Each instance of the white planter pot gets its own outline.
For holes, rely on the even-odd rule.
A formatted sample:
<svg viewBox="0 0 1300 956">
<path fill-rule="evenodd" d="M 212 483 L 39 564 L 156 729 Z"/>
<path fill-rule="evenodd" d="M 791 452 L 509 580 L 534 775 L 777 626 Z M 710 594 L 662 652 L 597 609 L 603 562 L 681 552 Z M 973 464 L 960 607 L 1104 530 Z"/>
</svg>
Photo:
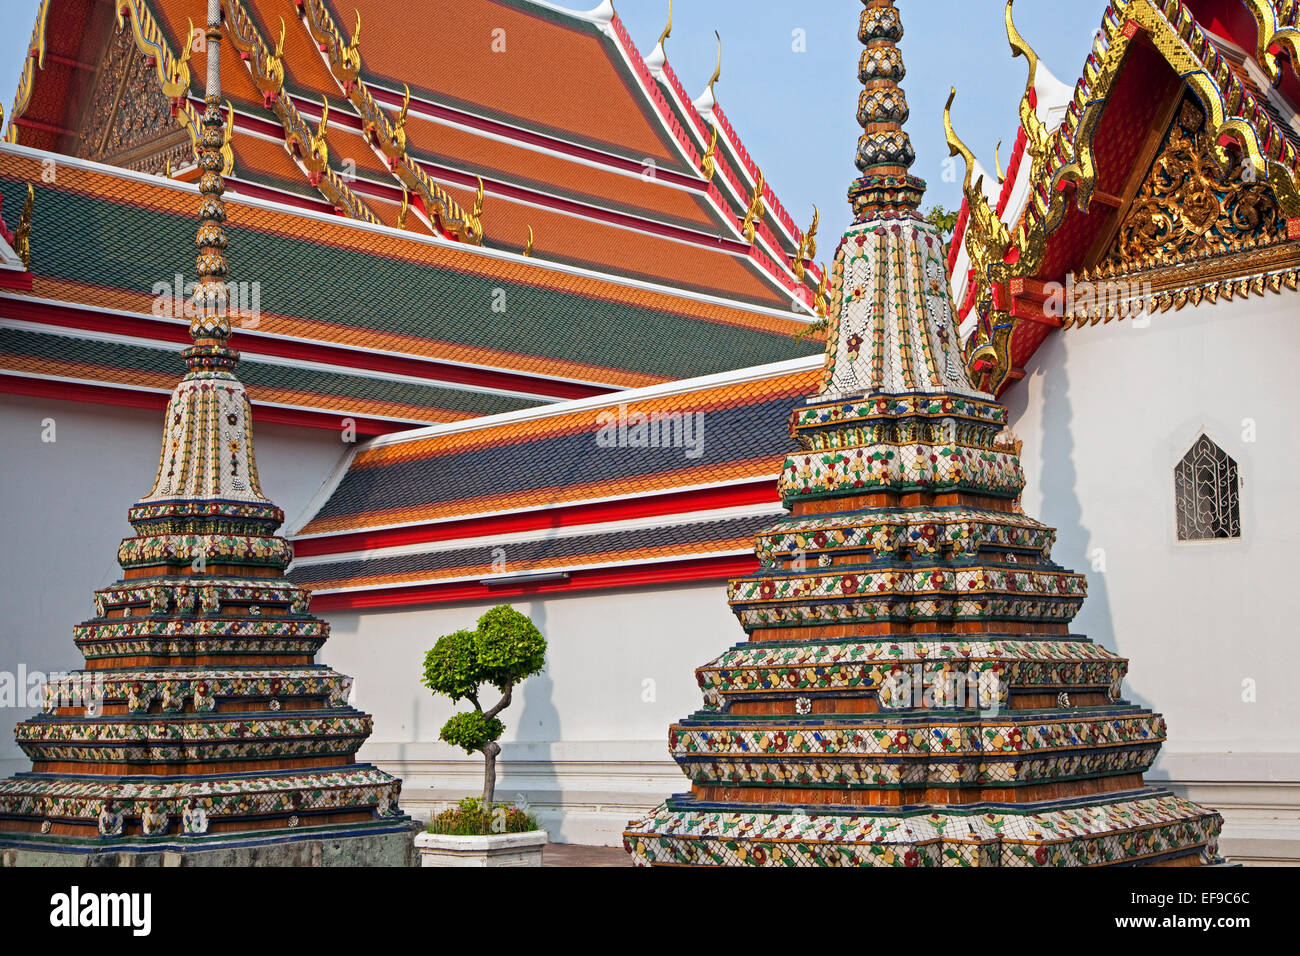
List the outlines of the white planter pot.
<svg viewBox="0 0 1300 956">
<path fill-rule="evenodd" d="M 484 835 L 451 835 L 420 833 L 415 837 L 415 847 L 420 852 L 421 867 L 526 867 L 542 865 L 543 849 L 548 840 L 546 830 L 535 830 L 526 832 Z"/>
</svg>

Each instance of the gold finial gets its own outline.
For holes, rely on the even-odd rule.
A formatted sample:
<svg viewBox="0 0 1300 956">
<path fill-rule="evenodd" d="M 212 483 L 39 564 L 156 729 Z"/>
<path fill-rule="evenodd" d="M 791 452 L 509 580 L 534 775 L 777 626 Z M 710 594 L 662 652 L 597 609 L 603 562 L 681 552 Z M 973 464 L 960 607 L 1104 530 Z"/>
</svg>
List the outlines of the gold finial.
<svg viewBox="0 0 1300 956">
<path fill-rule="evenodd" d="M 668 7 L 668 19 L 665 27 L 658 40 L 658 45 L 662 46 L 665 41 L 670 37 L 672 26 L 672 0 L 669 0 Z"/>
<path fill-rule="evenodd" d="M 409 209 L 409 193 L 404 185 L 402 188 L 402 201 L 399 209 L 398 218 L 398 228 L 404 230 L 406 227 L 407 216 Z"/>
<path fill-rule="evenodd" d="M 392 158 L 405 158 L 406 134 L 405 127 L 408 115 L 410 99 L 409 85 L 404 84 L 404 96 L 402 104 L 395 121 L 390 124 L 386 122 L 387 138 L 387 143 L 384 147 L 385 154 Z M 368 129 L 374 131 L 374 123 L 368 125 Z"/>
<path fill-rule="evenodd" d="M 1007 36 L 1013 52 L 1013 58 L 1017 56 L 1025 56 L 1028 62 L 1028 79 L 1026 85 L 1026 92 L 1033 89 L 1039 59 L 1036 53 L 1019 32 L 1015 25 L 1012 12 L 1014 0 L 1007 0 L 1004 15 Z"/>
<path fill-rule="evenodd" d="M 345 89 L 350 89 L 351 82 L 355 80 L 361 71 L 361 58 L 359 50 L 361 31 L 361 13 L 356 9 L 356 20 L 351 40 L 344 45 L 341 39 L 336 41 L 336 47 L 341 46 L 337 54 L 340 70 L 345 81 Z M 335 56 L 331 48 L 331 60 Z"/>
<path fill-rule="evenodd" d="M 328 146 L 326 140 L 329 110 L 328 96 L 322 94 L 322 112 L 316 133 L 311 137 L 310 147 L 314 155 L 319 161 L 322 167 L 328 162 Z"/>
<path fill-rule="evenodd" d="M 814 214 L 812 222 L 807 232 L 801 236 L 798 247 L 793 260 L 793 269 L 797 279 L 802 283 L 806 273 L 805 260 L 815 258 L 817 249 L 816 236 L 819 220 L 819 210 L 814 203 Z"/>
<path fill-rule="evenodd" d="M 165 176 L 169 179 L 173 178 L 172 167 L 171 163 L 170 156 L 167 156 L 165 160 Z"/>
<path fill-rule="evenodd" d="M 1006 176 L 1001 166 L 1000 159 L 1000 148 L 1002 140 L 999 140 L 995 148 L 995 170 L 998 184 L 1001 185 L 1005 183 Z"/>
<path fill-rule="evenodd" d="M 24 206 L 15 231 L 15 251 L 21 259 L 26 270 L 30 270 L 30 238 L 34 200 L 34 187 L 29 182 Z"/>
<path fill-rule="evenodd" d="M 281 15 L 279 19 L 280 23 L 280 31 L 279 38 L 273 56 L 278 63 L 282 58 L 284 53 L 284 47 L 286 36 L 286 28 L 284 19 Z"/>
<path fill-rule="evenodd" d="M 951 107 L 956 95 L 955 87 L 952 87 L 944 109 L 943 117 L 946 141 L 949 147 L 951 157 L 961 156 L 965 162 L 966 168 L 963 190 L 968 191 L 972 184 L 971 179 L 976 163 L 974 155 L 955 132 L 951 120 Z"/>
<path fill-rule="evenodd" d="M 816 291 L 815 302 L 817 314 L 823 320 L 827 318 L 829 297 L 829 278 L 830 274 L 824 261 L 821 265 L 822 274 Z"/>
<path fill-rule="evenodd" d="M 534 249 L 534 234 L 533 229 L 530 224 L 528 227 L 528 236 L 525 247 L 522 254 L 526 257 L 531 257 Z"/>
<path fill-rule="evenodd" d="M 1037 158 L 1045 146 L 1048 134 L 1046 127 L 1039 118 L 1035 107 L 1031 102 L 1031 98 L 1034 94 L 1039 58 L 1036 53 L 1019 32 L 1014 23 L 1012 10 L 1014 0 L 1007 0 L 1005 11 L 1005 23 L 1008 40 L 1012 49 L 1013 57 L 1024 56 L 1028 64 L 1028 73 L 1025 87 L 1019 107 L 1021 125 L 1026 134 L 1026 150 L 1032 157 Z"/>
<path fill-rule="evenodd" d="M 701 171 L 706 181 L 711 181 L 714 175 L 716 168 L 716 161 L 715 156 L 718 134 L 716 124 L 712 129 L 712 136 L 710 144 L 701 162 Z"/>
<path fill-rule="evenodd" d="M 162 92 L 169 99 L 177 99 L 188 94 L 190 82 L 189 62 L 193 47 L 194 37 L 194 27 L 191 18 L 187 17 L 188 28 L 183 49 L 180 58 L 172 61 L 167 70 L 167 79 L 162 85 Z"/>
<path fill-rule="evenodd" d="M 472 212 L 472 217 L 476 220 L 480 218 L 482 214 L 484 201 L 484 184 L 481 176 L 477 176 L 477 185 L 474 204 Z"/>
<path fill-rule="evenodd" d="M 722 62 L 722 55 L 720 35 L 715 29 L 715 36 L 717 40 L 717 61 L 714 72 L 709 81 L 706 89 L 712 98 L 713 90 L 715 83 L 719 81 L 721 72 Z"/>
<path fill-rule="evenodd" d="M 766 211 L 763 196 L 765 181 L 761 168 L 758 173 L 756 182 L 742 227 L 742 231 L 747 241 L 751 244 L 755 243 L 756 224 Z"/>
</svg>

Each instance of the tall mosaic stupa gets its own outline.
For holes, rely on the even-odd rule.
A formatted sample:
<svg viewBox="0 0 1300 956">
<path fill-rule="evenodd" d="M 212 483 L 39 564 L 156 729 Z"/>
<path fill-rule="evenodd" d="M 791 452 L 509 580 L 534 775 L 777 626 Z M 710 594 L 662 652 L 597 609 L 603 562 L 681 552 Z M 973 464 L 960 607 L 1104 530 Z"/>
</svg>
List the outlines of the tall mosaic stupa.
<svg viewBox="0 0 1300 956">
<path fill-rule="evenodd" d="M 758 573 L 730 583 L 729 602 L 750 638 L 697 670 L 705 707 L 669 728 L 669 747 L 693 785 L 626 829 L 623 843 L 642 865 L 1044 866 L 1216 863 L 1221 816 L 1142 781 L 1166 736 L 1163 717 L 1120 699 L 1127 662 L 1069 629 L 1085 597 L 1085 579 L 1050 560 L 1055 531 L 1022 514 L 1017 502 L 1025 482 L 1003 408 L 969 383 L 959 345 L 941 235 L 917 211 L 925 183 L 908 172 L 915 157 L 907 134 L 901 20 L 892 0 L 866 0 L 860 23 L 859 177 L 848 190 L 856 218 L 835 251 L 826 360 L 820 393 L 795 408 L 790 426 L 801 450 L 786 459 L 779 487 L 790 515 L 757 537 Z"/>
<path fill-rule="evenodd" d="M 408 864 L 411 860 L 411 822 L 398 807 L 400 781 L 354 757 L 371 730 L 371 718 L 348 705 L 351 679 L 313 662 L 328 634 L 328 624 L 308 614 L 310 592 L 282 576 L 293 556 L 290 543 L 275 534 L 285 516 L 261 491 L 255 459 L 249 399 L 234 372 L 239 355 L 229 347 L 222 121 L 219 92 L 220 0 L 208 0 L 206 110 L 203 118 L 197 265 L 199 277 L 190 329 L 193 345 L 182 352 L 188 371 L 174 390 L 167 408 L 158 473 L 152 490 L 128 512 L 135 531 L 118 549 L 123 579 L 95 594 L 95 616 L 74 630 L 87 667 L 48 685 L 44 712 L 16 727 L 17 742 L 32 761 L 32 770 L 0 782 L 0 853 L 7 864 L 94 862 L 108 864 Z"/>
</svg>

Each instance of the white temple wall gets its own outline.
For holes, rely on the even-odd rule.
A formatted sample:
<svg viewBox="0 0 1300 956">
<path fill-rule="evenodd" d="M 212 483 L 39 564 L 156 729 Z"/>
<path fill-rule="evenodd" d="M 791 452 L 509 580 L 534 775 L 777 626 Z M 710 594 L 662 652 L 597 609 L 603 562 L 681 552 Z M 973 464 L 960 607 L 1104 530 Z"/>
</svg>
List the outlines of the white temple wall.
<svg viewBox="0 0 1300 956">
<path fill-rule="evenodd" d="M 1130 659 L 1124 696 L 1166 715 L 1169 739 L 1148 781 L 1176 783 L 1175 790 L 1225 813 L 1224 851 L 1230 858 L 1300 860 L 1300 655 L 1294 606 L 1296 553 L 1300 540 L 1300 444 L 1294 416 L 1300 405 L 1300 294 L 1288 292 L 1156 314 L 1146 327 L 1126 321 L 1053 332 L 1031 361 L 1028 377 L 1004 393 L 1026 470 L 1025 512 L 1058 529 L 1055 560 L 1088 576 L 1089 596 L 1073 628 Z M 1241 538 L 1179 543 L 1175 535 L 1174 466 L 1203 431 L 1237 461 L 1240 470 Z"/>
<path fill-rule="evenodd" d="M 0 693 L 0 779 L 31 766 L 13 741 L 14 725 L 36 713 L 36 708 L 9 705 L 3 681 L 34 672 L 68 671 L 84 664 L 73 642 L 73 626 L 93 616 L 92 592 L 121 577 L 116 555 L 121 539 L 133 531 L 126 518 L 129 507 L 151 489 L 156 474 L 162 434 L 162 413 L 146 410 L 0 394 L 0 542 Z M 256 423 L 255 444 L 262 490 L 291 517 L 297 516 L 346 451 L 337 432 Z M 42 441 L 47 419 L 54 420 L 53 442 Z"/>
<path fill-rule="evenodd" d="M 746 636 L 726 603 L 725 585 L 715 582 L 378 611 L 334 611 L 321 614 L 333 625 L 322 659 L 337 670 L 356 676 L 354 705 L 374 715 L 375 729 L 360 756 L 403 778 L 403 808 L 420 817 L 482 791 L 482 759 L 438 741 L 441 726 L 456 708 L 421 685 L 424 655 L 441 635 L 472 626 L 494 604 L 507 603 L 531 617 L 548 640 L 546 671 L 525 681 L 501 716 L 507 726 L 498 767 L 498 799 L 515 802 L 521 794 L 556 841 L 618 846 L 623 825 L 672 793 L 689 790 L 688 780 L 668 755 L 668 726 L 703 706 L 694 671 Z M 496 690 L 488 688 L 484 705 L 496 701 Z"/>
</svg>

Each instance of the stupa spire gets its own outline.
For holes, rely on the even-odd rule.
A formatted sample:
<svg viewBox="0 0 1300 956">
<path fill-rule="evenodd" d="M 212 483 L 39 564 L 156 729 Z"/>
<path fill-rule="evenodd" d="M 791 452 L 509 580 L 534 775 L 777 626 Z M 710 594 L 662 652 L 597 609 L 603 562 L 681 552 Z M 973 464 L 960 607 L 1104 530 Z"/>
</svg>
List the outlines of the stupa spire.
<svg viewBox="0 0 1300 956">
<path fill-rule="evenodd" d="M 859 64 L 859 79 L 864 88 L 859 98 L 857 118 L 864 131 L 859 139 L 855 162 L 862 174 L 850 185 L 849 198 L 859 222 L 888 212 L 903 216 L 917 209 L 925 189 L 924 181 L 908 173 L 916 155 L 904 125 L 910 113 L 905 94 L 900 85 L 906 73 L 901 51 L 897 45 L 903 34 L 902 20 L 893 0 L 863 0 L 864 6 L 859 25 L 858 37 L 864 48 Z"/>
<path fill-rule="evenodd" d="M 409 820 L 396 805 L 401 782 L 355 757 L 371 729 L 371 718 L 348 704 L 352 679 L 314 662 L 330 626 L 309 613 L 310 591 L 283 578 L 294 551 L 277 532 L 285 515 L 261 493 L 253 449 L 251 404 L 234 372 L 227 278 L 219 56 L 222 33 L 220 0 L 208 0 L 206 105 L 200 137 L 198 273 L 190 331 L 194 343 L 182 352 L 187 369 L 168 402 L 157 476 L 152 489 L 127 515 L 135 531 L 118 548 L 123 578 L 95 593 L 95 616 L 74 629 L 88 667 L 47 684 L 44 712 L 16 727 L 16 740 L 32 761 L 33 772 L 0 781 L 0 849 L 16 851 L 19 863 L 65 862 L 77 854 L 123 865 L 159 861 L 167 853 L 187 854 L 193 863 L 275 865 L 409 863 Z"/>
<path fill-rule="evenodd" d="M 191 304 L 190 334 L 194 344 L 181 353 L 189 371 L 176 388 L 168 407 L 166 428 L 155 485 L 140 506 L 172 499 L 239 501 L 264 505 L 279 513 L 261 493 L 253 442 L 250 405 L 245 390 L 233 372 L 240 355 L 227 345 L 232 332 L 226 251 L 223 158 L 221 151 L 226 136 L 220 108 L 220 49 L 222 36 L 220 0 L 208 0 L 205 49 L 207 58 L 205 105 L 199 137 L 199 224 L 195 235 L 197 283 Z"/>
<path fill-rule="evenodd" d="M 941 233 L 915 211 L 925 185 L 906 172 L 914 158 L 903 123 L 901 22 L 892 0 L 863 0 L 860 177 L 849 190 L 858 219 L 845 232 L 834 258 L 826 362 L 820 392 L 794 409 L 790 428 L 799 448 L 786 458 L 778 486 L 789 515 L 756 535 L 757 572 L 729 583 L 729 604 L 750 638 L 696 671 L 705 706 L 669 728 L 670 751 L 693 785 L 624 831 L 625 845 L 638 864 L 932 866 L 1029 866 L 1215 862 L 1221 817 L 1142 780 L 1165 736 L 1164 718 L 1120 697 L 1127 661 L 1069 629 L 1084 600 L 1086 580 L 1051 560 L 1055 531 L 1023 514 L 1018 503 L 1025 484 L 1016 443 L 1004 440 L 1008 412 L 968 380 L 959 346 Z"/>
<path fill-rule="evenodd" d="M 198 251 L 196 264 L 199 281 L 193 300 L 194 316 L 190 326 L 190 333 L 196 344 L 203 346 L 224 346 L 231 333 L 227 288 L 228 270 L 225 254 L 227 239 L 224 231 L 225 211 L 223 196 L 225 184 L 222 174 L 223 161 L 220 150 L 224 140 L 224 124 L 220 111 L 220 71 L 221 9 L 220 0 L 208 0 L 205 50 L 207 57 L 205 108 L 199 140 L 200 194 L 200 223 L 196 236 Z"/>
</svg>

